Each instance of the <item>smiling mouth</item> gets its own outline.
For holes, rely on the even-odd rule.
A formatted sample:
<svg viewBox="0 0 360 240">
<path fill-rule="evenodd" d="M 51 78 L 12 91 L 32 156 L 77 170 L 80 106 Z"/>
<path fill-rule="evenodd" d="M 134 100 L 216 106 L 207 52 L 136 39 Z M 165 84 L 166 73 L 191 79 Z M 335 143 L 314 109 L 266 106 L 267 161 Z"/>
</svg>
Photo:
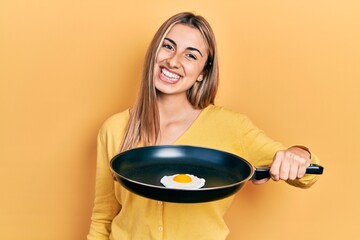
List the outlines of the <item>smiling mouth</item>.
<svg viewBox="0 0 360 240">
<path fill-rule="evenodd" d="M 168 81 L 172 83 L 175 82 L 180 79 L 181 76 L 175 73 L 169 71 L 165 68 L 161 68 L 161 75 L 163 79 Z"/>
</svg>

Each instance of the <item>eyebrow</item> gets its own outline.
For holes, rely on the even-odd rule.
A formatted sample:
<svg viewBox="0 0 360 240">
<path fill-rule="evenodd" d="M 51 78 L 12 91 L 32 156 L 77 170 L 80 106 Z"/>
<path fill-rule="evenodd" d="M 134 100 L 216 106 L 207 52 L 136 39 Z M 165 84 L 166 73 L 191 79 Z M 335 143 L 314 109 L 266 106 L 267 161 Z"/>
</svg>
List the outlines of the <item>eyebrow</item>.
<svg viewBox="0 0 360 240">
<path fill-rule="evenodd" d="M 188 47 L 187 49 L 193 51 L 197 51 L 201 56 L 202 58 L 203 56 L 202 54 L 201 51 L 196 48 L 192 47 Z M 176 42 L 173 40 L 169 38 L 166 38 L 164 39 L 170 42 L 174 45 L 177 46 Z"/>
</svg>

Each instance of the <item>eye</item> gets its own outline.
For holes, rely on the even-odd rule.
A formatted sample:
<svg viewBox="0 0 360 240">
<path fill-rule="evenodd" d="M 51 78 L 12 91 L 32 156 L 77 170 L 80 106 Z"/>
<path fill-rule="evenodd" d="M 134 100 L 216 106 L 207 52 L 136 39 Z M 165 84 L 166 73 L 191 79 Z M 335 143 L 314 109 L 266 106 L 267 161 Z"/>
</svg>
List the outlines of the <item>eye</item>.
<svg viewBox="0 0 360 240">
<path fill-rule="evenodd" d="M 186 54 L 187 57 L 194 60 L 197 60 L 197 58 L 194 54 L 188 53 L 190 54 Z"/>
<path fill-rule="evenodd" d="M 173 46 L 167 43 L 163 43 L 162 47 L 169 50 L 173 50 L 174 49 Z"/>
</svg>

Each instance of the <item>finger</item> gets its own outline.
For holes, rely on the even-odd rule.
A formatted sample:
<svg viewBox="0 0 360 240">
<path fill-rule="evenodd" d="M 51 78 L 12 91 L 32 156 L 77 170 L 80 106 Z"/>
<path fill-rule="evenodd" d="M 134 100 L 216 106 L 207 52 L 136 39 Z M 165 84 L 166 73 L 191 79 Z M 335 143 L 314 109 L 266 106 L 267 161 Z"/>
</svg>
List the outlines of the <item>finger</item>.
<svg viewBox="0 0 360 240">
<path fill-rule="evenodd" d="M 298 177 L 298 173 L 300 166 L 299 162 L 298 162 L 297 158 L 301 158 L 300 157 L 293 155 L 292 157 L 291 155 L 290 167 L 288 178 L 288 179 L 293 180 L 294 180 Z"/>
<path fill-rule="evenodd" d="M 257 180 L 253 180 L 252 183 L 256 185 L 258 185 L 266 183 L 268 181 L 269 181 L 270 178 L 263 178 L 265 179 Z"/>
<path fill-rule="evenodd" d="M 281 162 L 284 157 L 284 151 L 278 151 L 275 155 L 273 161 L 271 165 L 270 172 L 270 174 L 271 178 L 275 181 L 279 181 L 280 179 L 280 175 L 279 177 Z"/>
<path fill-rule="evenodd" d="M 291 166 L 290 161 L 292 161 L 292 157 L 290 153 L 286 153 L 281 165 L 280 168 L 279 176 L 281 180 L 288 180 L 289 176 L 290 168 Z"/>
<path fill-rule="evenodd" d="M 306 169 L 308 168 L 310 164 L 310 160 L 308 159 L 301 159 L 300 161 L 297 177 L 298 179 L 302 178 L 305 174 L 306 173 Z"/>
</svg>

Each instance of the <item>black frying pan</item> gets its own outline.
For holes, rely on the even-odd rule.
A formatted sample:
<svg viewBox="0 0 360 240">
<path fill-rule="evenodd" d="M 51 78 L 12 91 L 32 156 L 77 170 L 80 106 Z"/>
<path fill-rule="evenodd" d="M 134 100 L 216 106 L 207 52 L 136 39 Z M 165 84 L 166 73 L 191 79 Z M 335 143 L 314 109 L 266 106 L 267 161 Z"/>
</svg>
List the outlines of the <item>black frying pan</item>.
<svg viewBox="0 0 360 240">
<path fill-rule="evenodd" d="M 270 176 L 269 171 L 269 167 L 256 169 L 246 160 L 236 155 L 222 151 L 206 148 L 190 146 L 172 145 L 152 146 L 136 148 L 120 153 L 113 158 L 110 163 L 111 168 L 117 181 L 130 191 L 147 198 L 166 202 L 187 203 L 195 203 L 212 201 L 221 199 L 229 196 L 235 193 L 249 180 L 266 178 Z M 191 174 L 206 180 L 204 187 L 196 190 L 189 190 L 165 188 L 160 182 L 161 177 L 172 175 L 179 173 L 184 173 Z M 313 164 L 307 169 L 306 173 L 311 174 L 322 174 L 323 167 Z"/>
</svg>

